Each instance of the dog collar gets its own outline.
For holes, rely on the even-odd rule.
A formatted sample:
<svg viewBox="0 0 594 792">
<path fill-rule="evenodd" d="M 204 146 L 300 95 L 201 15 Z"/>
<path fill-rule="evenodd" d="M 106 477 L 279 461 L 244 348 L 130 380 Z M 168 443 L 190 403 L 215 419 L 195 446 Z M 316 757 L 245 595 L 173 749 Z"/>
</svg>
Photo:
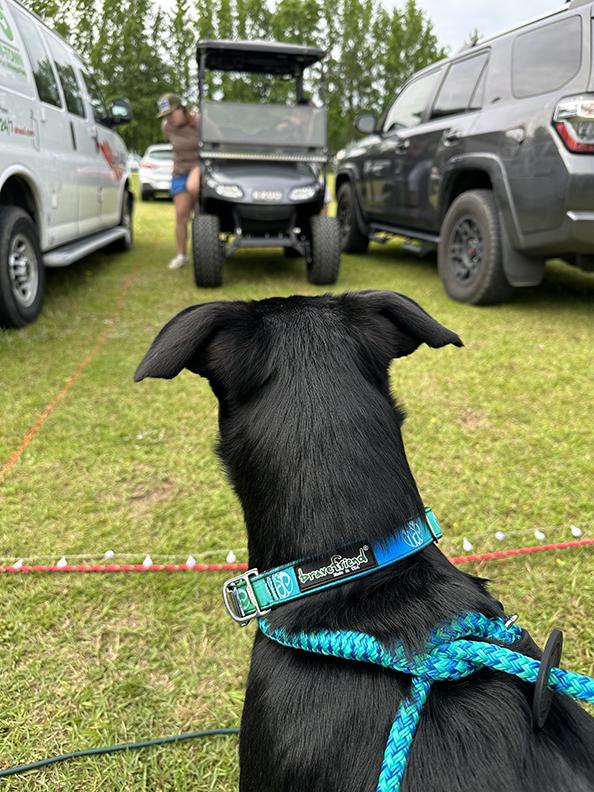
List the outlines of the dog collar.
<svg viewBox="0 0 594 792">
<path fill-rule="evenodd" d="M 431 508 L 427 507 L 423 515 L 404 524 L 385 540 L 373 542 L 364 541 L 341 548 L 333 552 L 331 556 L 320 556 L 289 563 L 261 573 L 255 568 L 226 581 L 223 586 L 223 596 L 225 607 L 232 618 L 244 627 L 251 619 L 265 615 L 272 609 L 291 601 L 369 574 L 414 554 L 440 539 L 443 535 L 438 522 Z"/>
</svg>

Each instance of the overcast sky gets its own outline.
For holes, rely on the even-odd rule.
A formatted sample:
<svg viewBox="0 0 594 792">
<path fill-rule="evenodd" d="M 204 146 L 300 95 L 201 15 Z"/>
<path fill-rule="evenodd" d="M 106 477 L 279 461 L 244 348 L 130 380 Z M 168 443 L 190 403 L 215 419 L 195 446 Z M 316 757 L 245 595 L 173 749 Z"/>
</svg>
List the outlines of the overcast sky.
<svg viewBox="0 0 594 792">
<path fill-rule="evenodd" d="M 451 53 L 456 52 L 474 29 L 478 29 L 482 36 L 488 36 L 500 32 L 521 22 L 563 5 L 563 0 L 417 0 L 417 4 L 424 9 L 433 21 L 440 44 L 448 46 Z M 404 6 L 404 0 L 382 0 L 386 6 Z M 157 0 L 163 7 L 169 9 L 173 4 L 172 0 Z"/>
<path fill-rule="evenodd" d="M 468 37 L 472 30 L 477 29 L 482 36 L 490 36 L 531 18 L 542 15 L 548 11 L 563 6 L 563 0 L 417 0 L 418 6 L 425 10 L 433 21 L 439 43 L 450 47 L 450 53 L 456 52 Z M 398 1 L 392 5 L 401 5 Z"/>
</svg>

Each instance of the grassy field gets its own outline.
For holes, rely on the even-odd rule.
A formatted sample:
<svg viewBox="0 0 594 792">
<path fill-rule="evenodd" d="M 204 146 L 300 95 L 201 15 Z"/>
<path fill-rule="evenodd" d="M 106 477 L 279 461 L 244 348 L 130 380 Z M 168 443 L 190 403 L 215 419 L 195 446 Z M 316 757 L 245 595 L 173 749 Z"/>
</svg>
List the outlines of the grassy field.
<svg viewBox="0 0 594 792">
<path fill-rule="evenodd" d="M 103 335 L 105 342 L 0 484 L 0 555 L 11 559 L 113 551 L 178 555 L 213 553 L 208 559 L 224 560 L 231 547 L 243 561 L 245 541 L 240 508 L 215 458 L 216 404 L 206 382 L 186 372 L 173 382 L 150 380 L 134 386 L 133 371 L 161 325 L 185 305 L 217 297 L 250 299 L 276 295 L 321 293 L 305 281 L 304 262 L 252 251 L 227 262 L 225 288 L 215 293 L 195 289 L 190 268 L 170 273 L 165 265 L 173 253 L 173 207 L 165 202 L 138 205 L 135 250 L 128 255 L 96 255 L 70 268 L 49 273 L 46 307 L 39 321 L 25 330 L 0 334 L 2 403 L 0 466 L 8 459 L 31 425 Z M 407 293 L 463 338 L 466 346 L 435 351 L 426 347 L 393 365 L 393 388 L 408 410 L 404 441 L 425 502 L 432 505 L 444 526 L 446 552 L 461 555 L 463 536 L 479 551 L 534 543 L 534 528 L 544 529 L 548 542 L 571 539 L 570 524 L 594 534 L 592 425 L 594 390 L 592 362 L 594 279 L 558 263 L 550 266 L 543 286 L 520 292 L 509 305 L 478 309 L 454 303 L 443 294 L 433 263 L 417 260 L 392 245 L 372 247 L 366 257 L 345 256 L 337 290 L 391 289 Z M 0 576 L 0 766 L 6 766 L 76 749 L 238 723 L 253 628 L 238 630 L 223 612 L 219 593 L 224 575 L 181 573 L 173 575 Z M 592 550 L 575 550 L 466 567 L 492 579 L 493 590 L 542 644 L 552 626 L 565 629 L 565 666 L 587 673 L 594 671 Z M 237 788 L 236 737 L 221 737 L 180 746 L 79 761 L 3 782 L 5 790 L 180 790 L 230 792 Z M 495 530 L 510 532 L 504 543 L 494 540 Z"/>
</svg>

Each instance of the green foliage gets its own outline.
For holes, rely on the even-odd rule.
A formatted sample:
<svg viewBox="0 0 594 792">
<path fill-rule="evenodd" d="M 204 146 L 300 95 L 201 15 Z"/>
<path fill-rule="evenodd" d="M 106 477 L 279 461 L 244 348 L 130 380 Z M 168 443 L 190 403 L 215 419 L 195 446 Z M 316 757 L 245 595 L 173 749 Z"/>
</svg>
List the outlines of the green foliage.
<svg viewBox="0 0 594 792">
<path fill-rule="evenodd" d="M 160 136 L 159 124 L 155 117 L 155 102 L 161 93 L 172 90 L 195 104 L 197 93 L 195 42 L 199 39 L 263 39 L 322 46 L 328 53 L 327 63 L 330 149 L 338 150 L 352 138 L 354 117 L 364 109 L 380 114 L 395 92 L 416 70 L 446 55 L 436 40 L 432 24 L 414 0 L 406 0 L 405 6 L 388 9 L 378 0 L 278 0 L 272 5 L 252 0 L 176 0 L 171 10 L 165 13 L 155 0 L 29 0 L 28 5 L 55 29 L 69 39 L 93 69 L 107 97 L 128 96 L 133 103 L 134 121 L 120 130 L 130 148 L 140 151 Z M 249 76 L 226 73 L 209 75 L 208 86 L 211 95 L 239 101 L 261 100 L 279 102 L 294 101 L 294 83 L 257 75 Z M 317 96 L 320 69 L 312 69 L 306 80 L 306 90 Z"/>
</svg>

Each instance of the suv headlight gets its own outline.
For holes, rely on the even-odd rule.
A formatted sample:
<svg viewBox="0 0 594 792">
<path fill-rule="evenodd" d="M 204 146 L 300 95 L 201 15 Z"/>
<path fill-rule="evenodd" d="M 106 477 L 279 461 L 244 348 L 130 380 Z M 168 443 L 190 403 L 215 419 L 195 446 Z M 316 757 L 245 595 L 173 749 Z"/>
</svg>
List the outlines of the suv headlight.
<svg viewBox="0 0 594 792">
<path fill-rule="evenodd" d="M 311 185 L 309 186 L 293 188 L 290 192 L 289 195 L 290 200 L 297 201 L 309 200 L 315 196 L 319 189 L 318 185 Z"/>
</svg>

